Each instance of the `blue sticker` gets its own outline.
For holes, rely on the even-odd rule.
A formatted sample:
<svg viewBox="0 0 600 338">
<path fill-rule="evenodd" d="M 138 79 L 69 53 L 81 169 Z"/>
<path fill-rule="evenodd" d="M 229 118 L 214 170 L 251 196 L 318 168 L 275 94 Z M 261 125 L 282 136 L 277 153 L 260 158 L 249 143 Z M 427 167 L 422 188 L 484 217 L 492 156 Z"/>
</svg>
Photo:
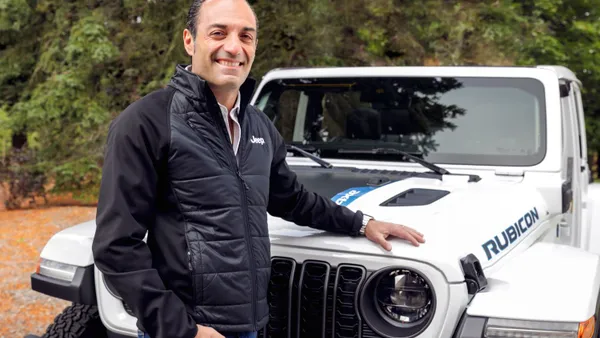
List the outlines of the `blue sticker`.
<svg viewBox="0 0 600 338">
<path fill-rule="evenodd" d="M 370 191 L 374 190 L 376 187 L 365 187 L 357 187 L 351 188 L 337 194 L 330 199 L 339 205 L 345 206 L 349 204 L 359 197 Z"/>
</svg>

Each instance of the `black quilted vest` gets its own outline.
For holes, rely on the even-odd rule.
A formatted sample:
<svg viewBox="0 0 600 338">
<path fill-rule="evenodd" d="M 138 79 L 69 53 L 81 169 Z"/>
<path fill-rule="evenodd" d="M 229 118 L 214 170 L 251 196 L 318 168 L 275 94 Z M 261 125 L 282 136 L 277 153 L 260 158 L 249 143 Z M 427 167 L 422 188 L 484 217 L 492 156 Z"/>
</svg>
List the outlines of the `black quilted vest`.
<svg viewBox="0 0 600 338">
<path fill-rule="evenodd" d="M 177 72 L 168 85 L 176 90 L 172 98 L 170 116 L 171 140 L 167 167 L 173 201 L 178 206 L 184 222 L 189 272 L 191 279 L 191 294 L 193 314 L 198 324 L 214 327 L 218 332 L 256 331 L 266 324 L 268 317 L 267 290 L 270 273 L 270 245 L 268 235 L 266 208 L 269 194 L 269 175 L 273 153 L 272 130 L 265 115 L 247 104 L 251 97 L 254 83 L 249 79 L 241 89 L 242 102 L 239 116 L 241 135 L 237 159 L 234 153 L 216 100 L 202 79 L 178 66 Z"/>
</svg>

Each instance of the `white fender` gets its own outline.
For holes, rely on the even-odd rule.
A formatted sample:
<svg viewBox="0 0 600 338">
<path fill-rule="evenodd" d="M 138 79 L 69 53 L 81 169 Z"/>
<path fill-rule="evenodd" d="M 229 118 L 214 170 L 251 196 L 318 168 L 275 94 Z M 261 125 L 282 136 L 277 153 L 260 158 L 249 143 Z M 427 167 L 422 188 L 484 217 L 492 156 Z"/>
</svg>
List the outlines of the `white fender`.
<svg viewBox="0 0 600 338">
<path fill-rule="evenodd" d="M 44 247 L 40 254 L 41 258 L 72 265 L 80 267 L 85 267 L 93 264 L 94 260 L 92 250 L 92 243 L 96 228 L 95 220 L 91 220 L 65 229 L 53 235 Z"/>
<path fill-rule="evenodd" d="M 600 256 L 593 254 L 581 249 L 552 243 L 538 242 L 520 255 L 509 258 L 503 266 L 488 276 L 488 285 L 487 289 L 477 294 L 473 299 L 467 310 L 467 315 L 474 316 L 530 320 L 582 322 L 594 315 L 600 287 Z"/>
</svg>

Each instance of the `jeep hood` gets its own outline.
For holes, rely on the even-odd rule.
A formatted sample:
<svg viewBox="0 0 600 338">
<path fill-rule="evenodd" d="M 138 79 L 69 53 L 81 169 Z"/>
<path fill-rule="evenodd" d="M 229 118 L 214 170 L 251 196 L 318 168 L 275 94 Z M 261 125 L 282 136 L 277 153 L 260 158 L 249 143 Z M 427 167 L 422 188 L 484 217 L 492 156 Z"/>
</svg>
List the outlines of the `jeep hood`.
<svg viewBox="0 0 600 338">
<path fill-rule="evenodd" d="M 352 255 L 366 255 L 398 258 L 423 262 L 443 271 L 448 281 L 461 282 L 464 278 L 459 259 L 473 253 L 480 261 L 485 270 L 507 254 L 530 246 L 547 227 L 548 208 L 540 193 L 533 187 L 519 183 L 487 181 L 469 182 L 466 176 L 445 176 L 441 179 L 430 174 L 337 168 L 333 171 L 314 168 L 294 168 L 301 183 L 310 191 L 314 191 L 354 210 L 360 210 L 380 220 L 402 224 L 415 228 L 425 235 L 426 242 L 418 247 L 397 238 L 390 238 L 393 250 L 389 252 L 365 238 L 335 234 L 297 225 L 279 218 L 269 216 L 269 230 L 274 253 L 302 250 L 328 251 L 335 255 L 343 255 L 351 259 Z M 62 230 L 54 235 L 41 252 L 41 257 L 79 266 L 86 266 L 93 263 L 91 244 L 95 230 L 95 220 Z"/>
<path fill-rule="evenodd" d="M 321 191 L 322 194 L 353 210 L 360 210 L 380 220 L 397 223 L 412 227 L 424 234 L 426 242 L 418 247 L 397 238 L 391 239 L 392 251 L 388 252 L 376 244 L 363 237 L 354 238 L 299 226 L 279 218 L 269 217 L 269 228 L 272 245 L 286 252 L 284 247 L 324 250 L 351 255 L 355 254 L 399 257 L 431 264 L 444 272 L 449 281 L 460 281 L 465 280 L 459 260 L 469 254 L 474 254 L 485 269 L 513 250 L 530 246 L 543 230 L 542 226 L 548 217 L 546 203 L 535 188 L 519 183 L 495 182 L 469 182 L 464 176 L 445 176 L 441 179 L 411 177 L 376 186 L 365 185 L 348 187 L 336 193 Z"/>
</svg>

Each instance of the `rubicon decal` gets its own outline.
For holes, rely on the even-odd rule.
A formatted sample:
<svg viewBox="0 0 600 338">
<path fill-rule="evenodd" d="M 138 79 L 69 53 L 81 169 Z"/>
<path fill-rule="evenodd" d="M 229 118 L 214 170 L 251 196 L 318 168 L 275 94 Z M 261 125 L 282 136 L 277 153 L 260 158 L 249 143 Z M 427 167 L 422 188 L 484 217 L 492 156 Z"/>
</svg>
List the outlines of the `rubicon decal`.
<svg viewBox="0 0 600 338">
<path fill-rule="evenodd" d="M 374 189 L 373 187 L 358 187 L 354 188 L 351 188 L 337 194 L 330 199 L 339 205 L 346 206 L 357 198 Z"/>
<path fill-rule="evenodd" d="M 491 260 L 495 256 L 499 254 L 515 242 L 535 225 L 537 220 L 539 220 L 539 214 L 537 208 L 534 208 L 530 210 L 508 227 L 500 234 L 489 240 L 482 245 L 483 249 L 486 254 L 488 260 Z"/>
</svg>

